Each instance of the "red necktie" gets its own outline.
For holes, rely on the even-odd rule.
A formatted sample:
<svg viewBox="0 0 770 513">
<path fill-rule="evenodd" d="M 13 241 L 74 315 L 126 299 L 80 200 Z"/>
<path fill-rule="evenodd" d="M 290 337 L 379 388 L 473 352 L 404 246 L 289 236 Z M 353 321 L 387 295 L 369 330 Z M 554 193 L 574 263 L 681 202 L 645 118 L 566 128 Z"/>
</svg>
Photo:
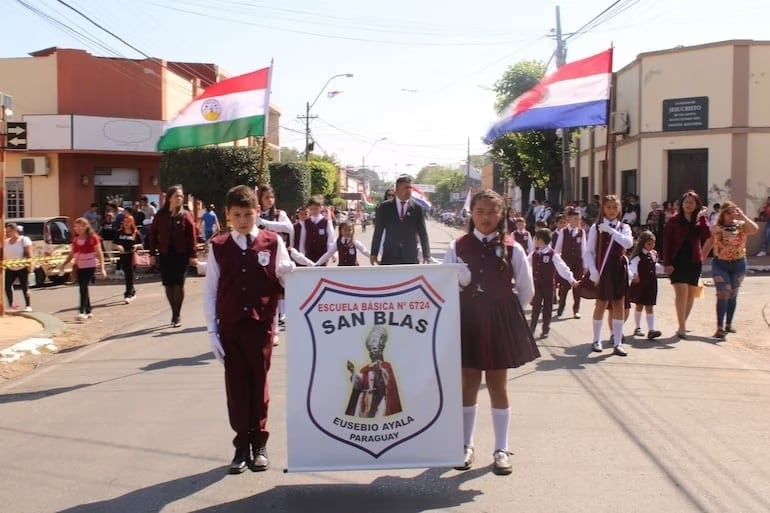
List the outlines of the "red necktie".
<svg viewBox="0 0 770 513">
<path fill-rule="evenodd" d="M 401 208 L 400 215 L 400 219 L 403 220 L 405 216 L 405 201 L 401 201 Z"/>
</svg>

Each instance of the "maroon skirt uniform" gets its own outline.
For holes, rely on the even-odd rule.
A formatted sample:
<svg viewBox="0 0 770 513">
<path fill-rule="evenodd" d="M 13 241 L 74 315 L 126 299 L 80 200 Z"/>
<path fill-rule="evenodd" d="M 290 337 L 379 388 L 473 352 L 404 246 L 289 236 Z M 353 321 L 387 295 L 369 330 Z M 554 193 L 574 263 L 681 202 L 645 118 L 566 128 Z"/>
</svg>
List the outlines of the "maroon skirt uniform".
<svg viewBox="0 0 770 513">
<path fill-rule="evenodd" d="M 597 288 L 597 299 L 605 301 L 611 301 L 626 298 L 629 286 L 628 279 L 628 261 L 625 255 L 626 250 L 620 245 L 613 242 L 610 234 L 599 232 L 595 224 L 593 229 L 597 229 L 597 249 L 596 254 L 597 260 L 596 264 L 597 268 L 601 273 L 599 282 Z M 606 259 L 603 271 L 601 267 L 607 251 L 611 252 Z"/>
<path fill-rule="evenodd" d="M 640 252 L 638 256 L 640 260 L 638 266 L 637 272 L 639 279 L 639 283 L 632 283 L 629 289 L 628 296 L 630 302 L 640 305 L 652 306 L 656 304 L 657 295 L 658 291 L 657 276 L 655 268 L 655 262 L 653 253 L 648 253 Z"/>
<path fill-rule="evenodd" d="M 540 355 L 521 305 L 513 289 L 513 273 L 510 263 L 513 241 L 509 239 L 505 241 L 508 265 L 501 267 L 503 246 L 499 239 L 485 245 L 472 234 L 466 234 L 456 241 L 457 256 L 468 265 L 473 280 L 460 293 L 461 311 L 461 341 L 462 367 L 484 370 L 515 368 L 537 359 Z"/>
</svg>

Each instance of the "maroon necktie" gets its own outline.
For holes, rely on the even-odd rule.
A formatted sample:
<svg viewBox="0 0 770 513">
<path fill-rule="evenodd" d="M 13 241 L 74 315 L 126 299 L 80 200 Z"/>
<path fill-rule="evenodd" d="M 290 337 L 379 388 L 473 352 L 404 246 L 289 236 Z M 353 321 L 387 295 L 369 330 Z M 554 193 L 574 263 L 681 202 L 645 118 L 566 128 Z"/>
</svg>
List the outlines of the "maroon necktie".
<svg viewBox="0 0 770 513">
<path fill-rule="evenodd" d="M 405 216 L 405 201 L 401 201 L 400 220 L 403 220 Z"/>
</svg>

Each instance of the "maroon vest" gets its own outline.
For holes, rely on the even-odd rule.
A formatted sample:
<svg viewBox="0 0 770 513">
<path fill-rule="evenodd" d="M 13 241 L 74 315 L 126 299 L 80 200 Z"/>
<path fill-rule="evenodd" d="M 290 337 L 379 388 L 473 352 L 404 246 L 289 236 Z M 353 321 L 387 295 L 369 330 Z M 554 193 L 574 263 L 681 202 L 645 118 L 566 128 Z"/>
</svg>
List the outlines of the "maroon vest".
<svg viewBox="0 0 770 513">
<path fill-rule="evenodd" d="M 272 322 L 276 311 L 278 296 L 284 292 L 275 273 L 276 261 L 278 250 L 277 234 L 266 230 L 260 230 L 250 247 L 243 251 L 227 232 L 212 239 L 212 249 L 221 272 L 217 289 L 216 312 L 219 322 L 231 323 L 250 317 L 263 322 Z"/>
<path fill-rule="evenodd" d="M 561 231 L 561 229 L 557 230 L 553 230 L 552 237 L 550 245 L 553 248 L 555 248 L 559 238 Z"/>
<path fill-rule="evenodd" d="M 294 231 L 294 238 L 291 245 L 293 247 L 296 249 L 299 249 L 299 244 L 302 231 L 303 223 L 299 222 L 298 222 L 293 225 Z"/>
<path fill-rule="evenodd" d="M 357 250 L 352 241 L 346 244 L 341 243 L 341 238 L 338 238 L 336 242 L 339 260 L 339 266 L 358 266 L 359 264 L 357 260 Z"/>
<path fill-rule="evenodd" d="M 505 242 L 508 264 L 501 270 L 501 257 L 498 256 L 498 252 L 502 253 L 503 248 L 499 242 L 493 242 L 486 247 L 472 234 L 467 234 L 456 240 L 456 252 L 458 257 L 467 264 L 471 272 L 472 279 L 470 284 L 461 292 L 461 301 L 470 300 L 475 294 L 484 294 L 493 299 L 499 299 L 512 296 L 513 280 L 513 272 L 510 259 L 513 249 L 513 241 L 508 237 Z"/>
<path fill-rule="evenodd" d="M 572 228 L 568 227 L 561 230 L 564 237 L 562 242 L 561 253 L 561 257 L 574 273 L 581 274 L 583 269 L 583 261 L 582 254 L 583 250 L 582 243 L 584 232 L 582 228 L 577 229 L 576 235 L 572 235 Z"/>
<path fill-rule="evenodd" d="M 532 265 L 533 279 L 536 290 L 553 290 L 556 272 L 553 260 L 554 253 L 551 251 L 545 254 L 541 254 L 539 250 L 535 250 L 532 254 Z"/>
<path fill-rule="evenodd" d="M 280 216 L 281 211 L 276 208 L 270 210 L 261 212 L 260 218 L 270 221 L 278 221 Z M 279 232 L 279 234 L 284 240 L 286 246 L 288 247 L 291 243 L 288 233 Z"/>
<path fill-rule="evenodd" d="M 329 222 L 323 217 L 318 223 L 314 223 L 310 218 L 306 219 L 304 223 L 304 229 L 306 230 L 305 245 L 305 256 L 311 260 L 316 261 L 327 252 L 327 242 L 329 234 L 325 232 Z M 324 234 L 318 233 L 323 230 Z"/>
<path fill-rule="evenodd" d="M 653 253 L 644 254 L 644 252 L 639 252 L 639 262 L 637 272 L 641 283 L 646 283 L 650 281 L 654 281 L 657 279 L 657 275 L 655 267 L 656 262 L 653 257 Z"/>
<path fill-rule="evenodd" d="M 602 265 L 608 247 L 612 241 L 612 235 L 599 231 L 597 225 L 594 225 L 597 233 L 596 268 L 601 272 Z M 619 244 L 616 243 L 611 246 L 611 252 L 606 261 L 619 261 L 626 253 L 626 249 Z"/>
<path fill-rule="evenodd" d="M 529 243 L 531 235 L 526 231 L 522 233 L 517 231 L 512 232 L 514 240 L 520 244 L 527 253 L 529 250 Z"/>
</svg>

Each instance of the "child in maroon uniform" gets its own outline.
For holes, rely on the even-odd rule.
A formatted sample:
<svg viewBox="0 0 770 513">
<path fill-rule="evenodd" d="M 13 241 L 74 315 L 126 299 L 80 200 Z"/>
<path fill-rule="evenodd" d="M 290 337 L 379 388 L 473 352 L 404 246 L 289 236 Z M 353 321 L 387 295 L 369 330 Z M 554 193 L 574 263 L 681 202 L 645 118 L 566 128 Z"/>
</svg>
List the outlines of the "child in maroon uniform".
<svg viewBox="0 0 770 513">
<path fill-rule="evenodd" d="M 582 277 L 585 271 L 583 259 L 583 250 L 586 244 L 586 234 L 582 227 L 580 211 L 573 207 L 569 207 L 566 212 L 566 218 L 569 226 L 560 229 L 558 239 L 555 245 L 555 252 L 559 254 L 567 265 L 574 276 Z M 563 315 L 566 306 L 566 302 L 569 291 L 573 290 L 573 313 L 575 318 L 580 318 L 579 308 L 581 299 L 578 290 L 560 281 L 557 317 Z"/>
<path fill-rule="evenodd" d="M 610 302 L 611 304 L 613 351 L 617 356 L 628 356 L 623 346 L 624 301 L 628 288 L 628 263 L 625 253 L 634 244 L 630 227 L 620 221 L 621 203 L 615 195 L 604 196 L 602 207 L 602 214 L 595 224 L 590 227 L 585 252 L 585 260 L 590 273 L 590 279 L 598 286 L 593 317 L 594 340 L 592 346 L 594 352 L 602 352 L 601 331 L 602 320 Z"/>
<path fill-rule="evenodd" d="M 313 197 L 308 201 L 307 206 L 309 216 L 305 221 L 302 227 L 300 238 L 299 251 L 311 260 L 315 261 L 318 266 L 325 265 L 329 257 L 323 258 L 329 251 L 333 255 L 336 245 L 332 222 L 327 218 L 322 215 L 323 199 L 318 197 Z"/>
<path fill-rule="evenodd" d="M 534 238 L 535 250 L 529 256 L 529 262 L 532 268 L 535 289 L 535 293 L 532 302 L 532 311 L 530 329 L 534 336 L 534 333 L 542 309 L 543 321 L 541 338 L 547 338 L 549 334 L 555 285 L 556 273 L 572 287 L 577 286 L 578 282 L 568 267 L 562 259 L 550 246 L 551 238 L 551 232 L 546 227 L 536 230 Z"/>
<path fill-rule="evenodd" d="M 358 266 L 357 255 L 359 251 L 367 257 L 371 254 L 362 243 L 354 238 L 354 223 L 350 221 L 343 221 L 338 225 L 339 237 L 336 241 L 335 248 L 333 251 L 322 256 L 320 260 L 326 261 L 337 253 L 339 258 L 338 266 Z"/>
<path fill-rule="evenodd" d="M 527 254 L 531 253 L 534 249 L 534 246 L 531 235 L 526 228 L 526 222 L 524 218 L 518 217 L 515 222 L 516 230 L 512 233 L 514 240 L 520 244 Z"/>
<path fill-rule="evenodd" d="M 502 197 L 491 189 L 474 194 L 471 203 L 471 219 L 468 233 L 449 244 L 443 263 L 465 263 L 468 269 L 460 276 L 461 327 L 464 451 L 464 462 L 457 470 L 469 470 L 473 461 L 473 437 L 478 393 L 483 372 L 490 397 L 495 443 L 493 473 L 503 475 L 511 474 L 512 470 L 508 448 L 508 430 L 510 419 L 510 410 L 507 392 L 507 369 L 518 367 L 536 359 L 540 354 L 530 331 L 521 305 L 529 302 L 533 295 L 532 274 L 523 248 L 507 236 Z"/>
<path fill-rule="evenodd" d="M 236 186 L 229 191 L 226 198 L 226 213 L 233 231 L 216 235 L 211 242 L 204 289 L 204 309 L 213 355 L 224 364 L 228 414 L 230 424 L 236 435 L 233 441 L 235 454 L 228 472 L 237 475 L 250 467 L 253 471 L 265 471 L 269 465 L 266 449 L 266 444 L 269 434 L 266 427 L 269 396 L 267 376 L 271 361 L 274 321 L 278 299 L 283 293 L 283 276 L 294 269 L 283 239 L 274 232 L 257 228 L 257 199 L 253 189 L 247 186 Z"/>
<path fill-rule="evenodd" d="M 308 211 L 307 207 L 302 207 L 298 208 L 295 215 L 295 222 L 293 225 L 293 236 L 291 242 L 291 246 L 296 249 L 299 248 L 300 239 L 302 231 L 302 228 L 306 219 L 308 218 Z"/>
<path fill-rule="evenodd" d="M 628 295 L 629 301 L 636 304 L 634 315 L 635 325 L 634 336 L 644 336 L 640 326 L 642 310 L 645 310 L 648 329 L 647 338 L 651 340 L 661 336 L 661 332 L 655 329 L 653 308 L 656 303 L 658 289 L 657 284 L 657 252 L 655 251 L 656 237 L 651 231 L 644 231 L 640 235 L 630 259 L 630 272 L 632 276 L 632 282 Z"/>
</svg>

